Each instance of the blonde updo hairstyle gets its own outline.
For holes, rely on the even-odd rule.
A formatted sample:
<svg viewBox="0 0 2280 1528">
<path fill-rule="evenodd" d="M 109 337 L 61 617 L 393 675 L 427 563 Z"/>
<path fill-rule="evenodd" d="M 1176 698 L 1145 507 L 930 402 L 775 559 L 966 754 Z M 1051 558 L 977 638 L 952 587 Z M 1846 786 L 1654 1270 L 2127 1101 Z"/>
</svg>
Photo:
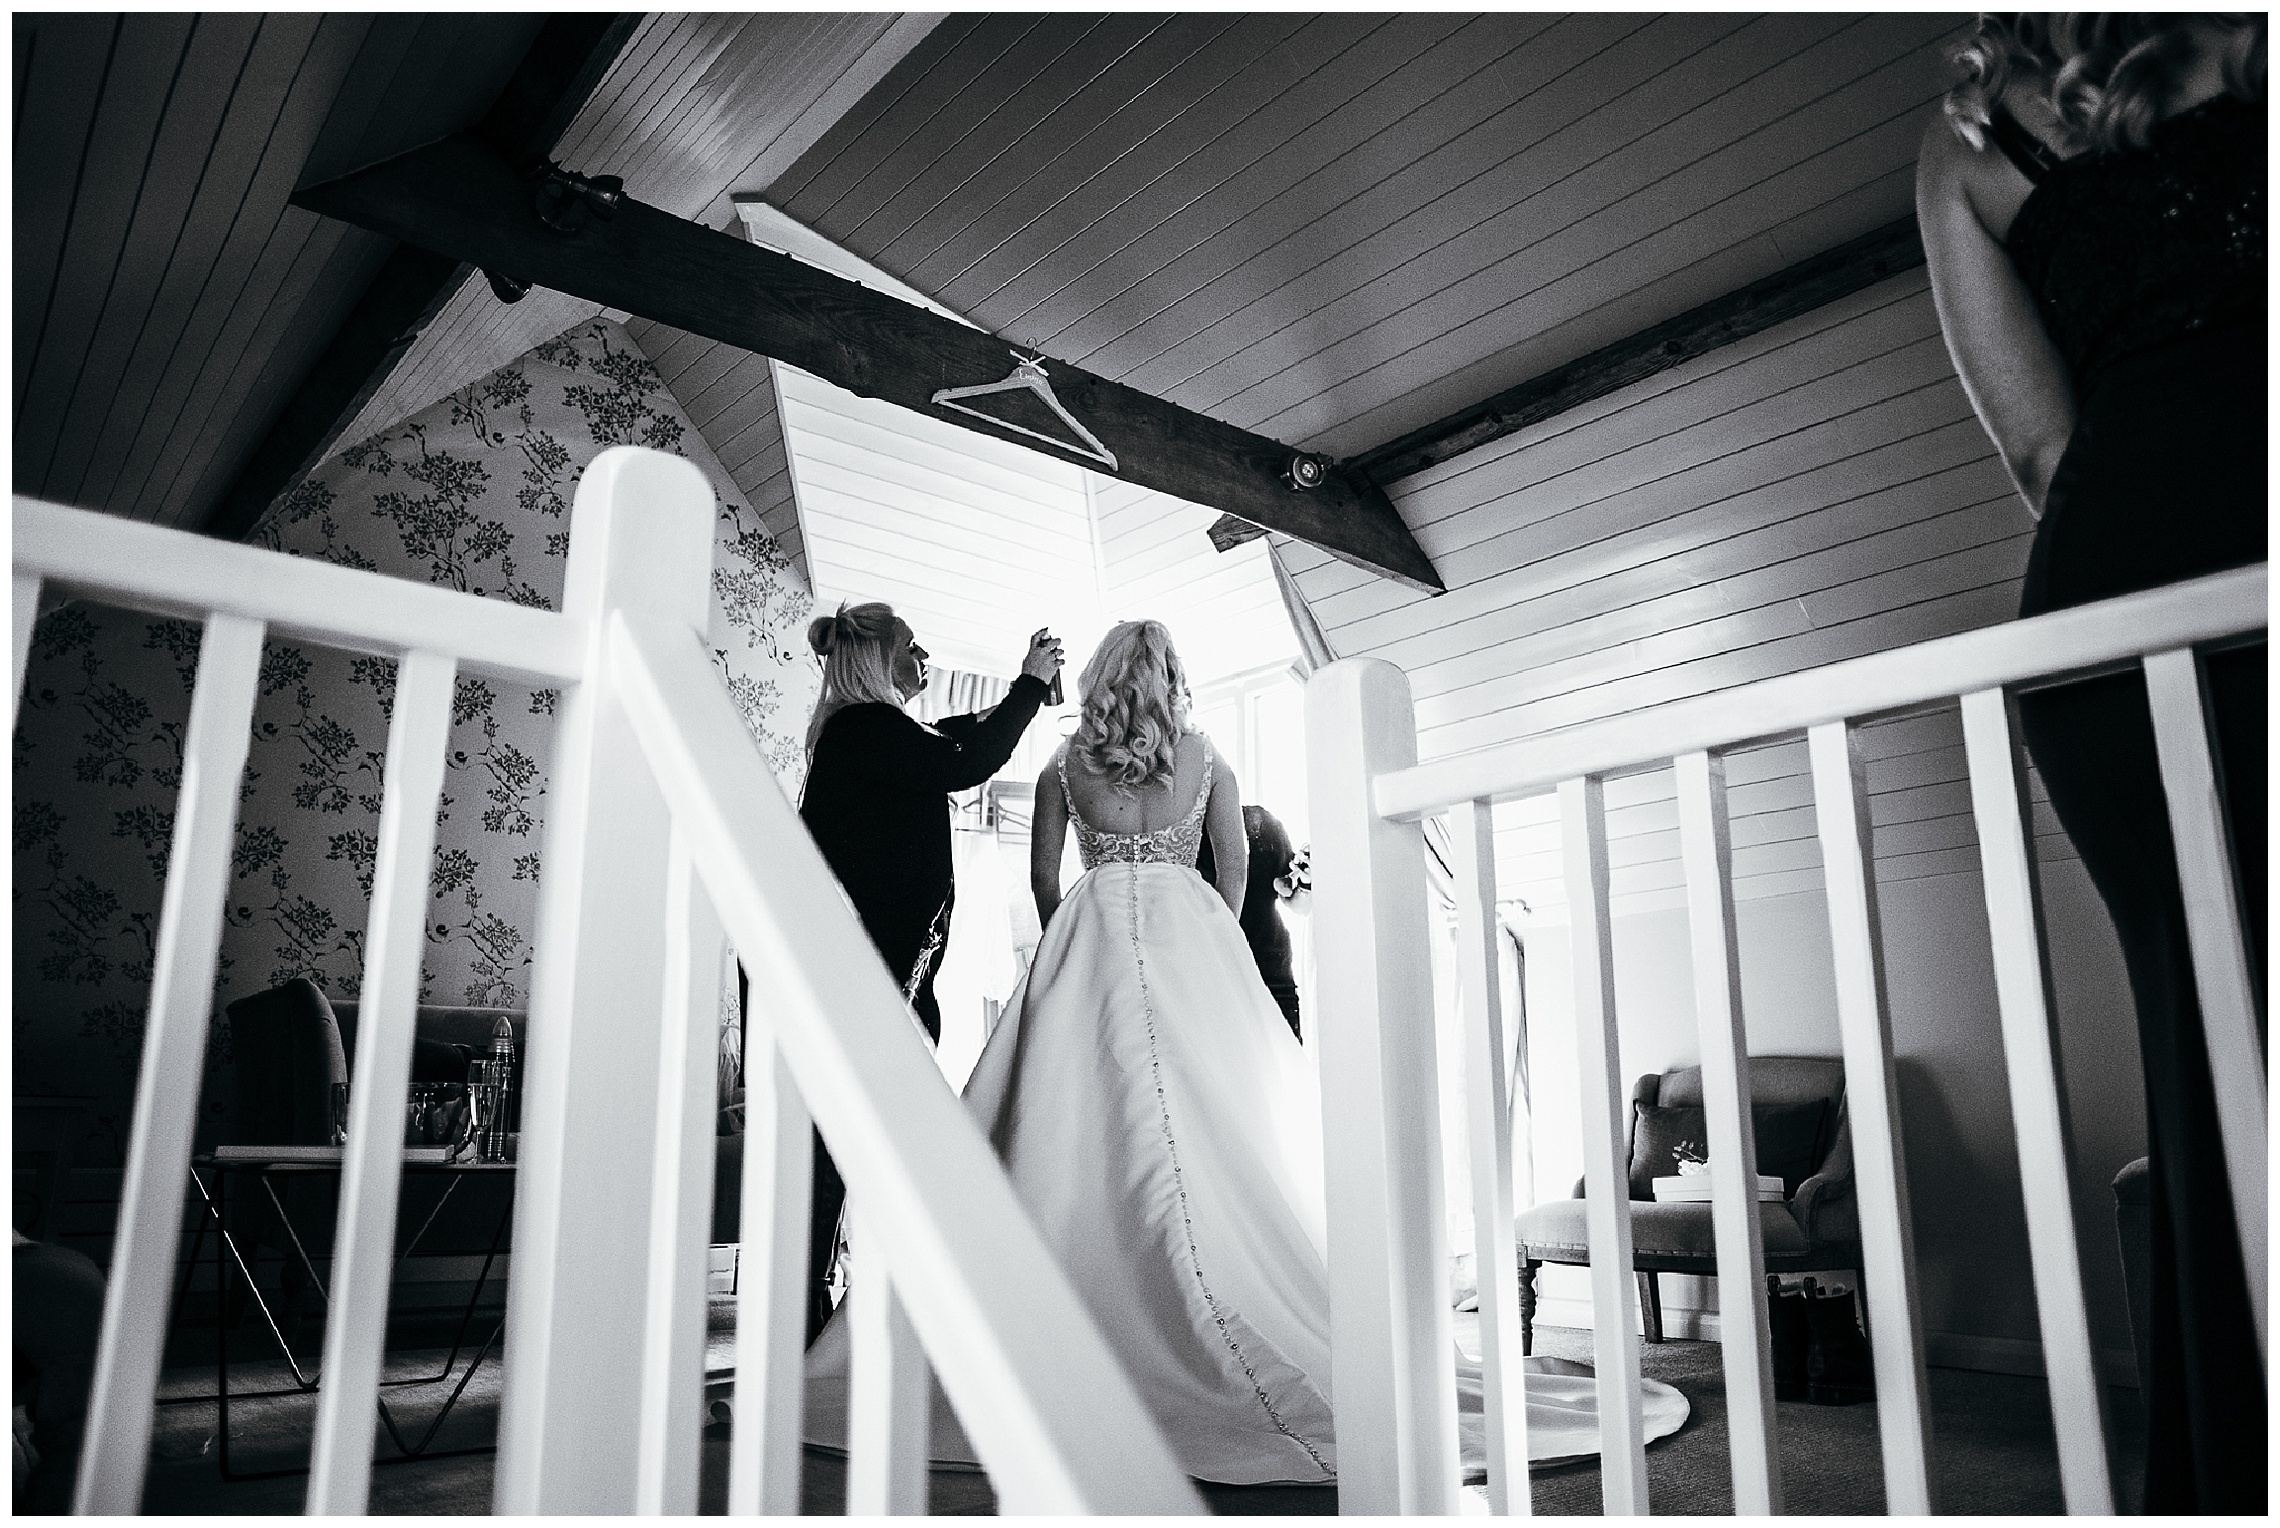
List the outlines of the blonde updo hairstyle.
<svg viewBox="0 0 2280 1528">
<path fill-rule="evenodd" d="M 814 618 L 807 629 L 808 642 L 822 664 L 822 684 L 806 735 L 806 748 L 810 758 L 827 721 L 839 710 L 853 704 L 880 703 L 901 707 L 905 701 L 894 683 L 890 655 L 899 621 L 891 606 L 878 601 L 852 606 L 842 603 L 835 614 Z"/>
<path fill-rule="evenodd" d="M 2176 93 L 2200 46 L 2198 34 L 2208 30 L 2217 39 L 2228 93 L 2253 103 L 2264 95 L 2266 16 L 2258 13 L 1981 13 L 1976 26 L 1951 55 L 1961 77 L 1944 98 L 1943 109 L 1956 134 L 1975 148 L 1985 148 L 1985 130 L 2007 87 L 2016 82 L 2049 103 L 2069 137 L 2066 152 L 2110 151 L 2143 145 Z"/>
<path fill-rule="evenodd" d="M 1187 730 L 1190 700 L 1186 677 L 1168 631 L 1159 621 L 1143 620 L 1120 623 L 1103 638 L 1080 676 L 1081 718 L 1069 747 L 1089 768 L 1126 792 L 1173 777 L 1178 743 Z"/>
</svg>

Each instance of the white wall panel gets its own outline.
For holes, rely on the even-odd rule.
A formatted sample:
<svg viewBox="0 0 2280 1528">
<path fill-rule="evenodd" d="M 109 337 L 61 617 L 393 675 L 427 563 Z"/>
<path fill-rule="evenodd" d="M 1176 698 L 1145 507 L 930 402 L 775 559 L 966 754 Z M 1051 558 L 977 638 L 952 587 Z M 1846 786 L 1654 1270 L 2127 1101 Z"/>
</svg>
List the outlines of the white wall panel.
<svg viewBox="0 0 2280 1528">
<path fill-rule="evenodd" d="M 1393 485 L 1396 505 L 1433 555 L 1450 591 L 1432 598 L 1368 576 L 1303 545 L 1282 543 L 1288 566 L 1338 654 L 1384 656 L 1408 671 L 1416 698 L 1421 758 L 1438 757 L 2009 618 L 2033 528 L 1954 380 L 1922 273 L 1911 272 Z M 1898 880 L 1970 868 L 1973 839 L 1952 715 L 1879 724 L 1866 734 L 1880 875 Z M 1803 746 L 1794 742 L 1743 750 L 1730 761 L 1737 896 L 1748 899 L 1819 887 Z M 1680 905 L 1675 809 L 1667 769 L 1608 784 L 1613 895 L 1624 912 Z M 1540 917 L 1564 918 L 1556 823 L 1549 799 L 1497 808 L 1501 886 Z M 2037 820 L 2045 855 L 2070 855 L 2043 805 Z"/>
</svg>

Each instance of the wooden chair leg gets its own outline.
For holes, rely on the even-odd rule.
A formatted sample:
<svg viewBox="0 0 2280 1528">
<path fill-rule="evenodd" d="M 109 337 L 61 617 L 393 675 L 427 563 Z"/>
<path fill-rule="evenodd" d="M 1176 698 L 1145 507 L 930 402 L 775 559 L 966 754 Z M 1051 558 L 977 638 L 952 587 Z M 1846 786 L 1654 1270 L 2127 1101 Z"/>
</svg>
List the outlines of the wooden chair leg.
<svg viewBox="0 0 2280 1528">
<path fill-rule="evenodd" d="M 1523 1357 L 1532 1354 L 1532 1330 L 1537 1300 L 1536 1279 L 1537 1262 L 1523 1259 L 1519 1279 L 1519 1303 Z"/>
<path fill-rule="evenodd" d="M 1658 1344 L 1664 1341 L 1662 1314 L 1656 1273 L 1641 1270 L 1637 1274 L 1639 1284 L 1645 1341 Z"/>
</svg>

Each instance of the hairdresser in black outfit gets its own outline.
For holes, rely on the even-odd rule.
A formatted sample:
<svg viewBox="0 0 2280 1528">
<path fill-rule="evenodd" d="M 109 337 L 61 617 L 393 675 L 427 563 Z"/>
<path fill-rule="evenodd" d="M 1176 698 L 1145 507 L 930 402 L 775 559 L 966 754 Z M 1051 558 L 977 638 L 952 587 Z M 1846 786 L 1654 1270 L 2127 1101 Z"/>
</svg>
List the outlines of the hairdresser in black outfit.
<svg viewBox="0 0 2280 1528">
<path fill-rule="evenodd" d="M 1963 78 L 1925 134 L 1918 169 L 1918 214 L 1945 336 L 1973 405 L 2040 524 L 2026 571 L 2021 614 L 2030 616 L 2266 559 L 2266 19 L 2258 14 L 1986 14 L 1956 54 Z M 2152 1357 L 2142 1393 L 2150 1417 L 2145 1512 L 2258 1512 L 2266 1508 L 2266 1404 L 2143 677 L 2133 672 L 2022 696 L 2022 732 L 2059 816 L 2115 921 L 2137 1005 L 2150 1129 L 2153 1240 Z M 2261 978 L 2265 908 L 2265 648 L 2261 643 L 2204 656 L 2203 671 L 2252 957 Z"/>
<path fill-rule="evenodd" d="M 915 721 L 902 708 L 927 685 L 926 652 L 888 605 L 869 602 L 812 621 L 807 636 L 823 665 L 823 684 L 806 736 L 809 764 L 801 808 L 803 820 L 930 1039 L 939 1041 L 941 1020 L 932 985 L 948 940 L 954 890 L 947 794 L 984 783 L 1007 763 L 1062 665 L 1061 643 L 1046 630 L 1036 633 L 1017 676 L 998 705 L 984 713 L 945 718 L 931 726 Z M 812 1341 L 831 1311 L 825 1282 L 836 1243 L 845 1185 L 818 1138 L 812 1215 L 808 1339 Z"/>
</svg>

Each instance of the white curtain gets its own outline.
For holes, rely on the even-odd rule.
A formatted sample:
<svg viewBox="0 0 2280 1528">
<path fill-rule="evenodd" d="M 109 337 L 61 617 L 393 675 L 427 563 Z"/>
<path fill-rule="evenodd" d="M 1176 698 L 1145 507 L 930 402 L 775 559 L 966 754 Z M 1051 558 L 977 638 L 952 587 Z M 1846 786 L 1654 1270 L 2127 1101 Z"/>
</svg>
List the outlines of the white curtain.
<svg viewBox="0 0 2280 1528">
<path fill-rule="evenodd" d="M 927 687 L 908 705 L 909 713 L 922 722 L 932 723 L 944 717 L 975 713 L 996 705 L 1009 687 L 1009 681 L 997 677 L 948 668 L 936 668 L 929 671 Z"/>
</svg>

